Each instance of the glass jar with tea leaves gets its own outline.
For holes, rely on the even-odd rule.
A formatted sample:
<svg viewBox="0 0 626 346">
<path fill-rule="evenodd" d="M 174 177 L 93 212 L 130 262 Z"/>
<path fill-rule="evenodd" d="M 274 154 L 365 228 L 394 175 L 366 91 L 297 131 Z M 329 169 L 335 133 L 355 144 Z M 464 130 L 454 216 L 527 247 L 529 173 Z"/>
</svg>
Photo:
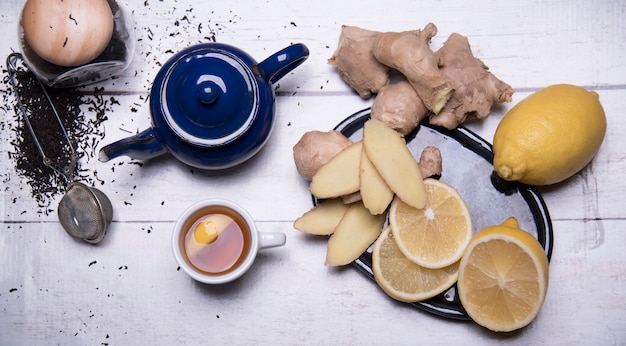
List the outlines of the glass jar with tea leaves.
<svg viewBox="0 0 626 346">
<path fill-rule="evenodd" d="M 133 53 L 135 41 L 130 17 L 116 0 L 49 0 L 45 1 L 27 0 L 23 8 L 18 29 L 18 38 L 24 58 L 31 71 L 47 85 L 55 87 L 73 87 L 85 85 L 106 79 L 123 71 L 130 63 Z"/>
</svg>

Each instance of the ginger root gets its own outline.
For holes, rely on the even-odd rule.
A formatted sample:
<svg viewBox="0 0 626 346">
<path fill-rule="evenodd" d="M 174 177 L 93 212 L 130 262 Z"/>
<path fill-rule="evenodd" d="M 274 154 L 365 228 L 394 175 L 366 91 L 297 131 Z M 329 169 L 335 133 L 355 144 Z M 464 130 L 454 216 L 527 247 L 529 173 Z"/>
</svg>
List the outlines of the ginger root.
<svg viewBox="0 0 626 346">
<path fill-rule="evenodd" d="M 332 130 L 327 132 L 317 131 L 310 131 L 305 133 L 293 148 L 293 156 L 298 173 L 305 179 L 310 181 L 317 171 L 333 157 L 344 149 L 352 144 L 352 141 L 346 137 L 339 131 Z"/>
<path fill-rule="evenodd" d="M 512 101 L 513 88 L 490 73 L 488 67 L 479 59 L 474 57 L 467 38 L 457 33 L 452 33 L 440 49 L 435 52 L 441 70 L 452 82 L 455 92 L 439 113 L 431 116 L 429 120 L 431 124 L 453 129 L 459 124 L 471 119 L 482 119 L 488 116 L 494 103 L 508 102 Z"/>
<path fill-rule="evenodd" d="M 437 114 L 444 106 L 454 91 L 453 83 L 438 67 L 437 59 L 429 46 L 431 39 L 438 33 L 435 24 L 430 23 L 422 30 L 399 32 L 389 32 L 383 33 L 374 41 L 372 52 L 375 58 L 381 63 L 402 73 L 413 87 L 424 104 L 432 113 Z"/>
<path fill-rule="evenodd" d="M 421 154 L 420 159 L 418 163 L 422 177 L 425 178 L 434 177 L 440 177 L 442 173 L 442 158 L 440 150 L 436 147 L 432 146 L 428 146 L 423 149 Z"/>
<path fill-rule="evenodd" d="M 514 91 L 512 87 L 495 77 L 484 63 L 473 55 L 467 38 L 457 33 L 451 34 L 441 48 L 434 53 L 430 47 L 430 42 L 437 32 L 437 27 L 432 23 L 428 23 L 423 29 L 399 32 L 384 32 L 372 31 L 352 26 L 343 26 L 339 46 L 329 62 L 337 67 L 343 79 L 364 98 L 378 94 L 372 108 L 372 117 L 382 121 L 403 134 L 410 132 L 410 128 L 415 121 L 416 108 L 425 107 L 429 112 L 429 123 L 451 129 L 468 120 L 484 118 L 488 116 L 494 103 L 510 102 Z M 415 99 L 410 90 L 387 99 L 392 92 L 385 92 L 389 88 L 405 88 L 401 86 L 389 85 L 390 73 L 393 69 L 400 72 L 414 89 L 422 104 L 413 105 L 411 100 L 402 108 L 403 99 Z M 418 119 L 425 117 L 420 109 Z"/>
<path fill-rule="evenodd" d="M 343 80 L 349 85 L 363 98 L 368 98 L 373 94 L 377 93 L 381 88 L 389 83 L 389 68 L 375 59 L 371 51 L 373 41 L 382 33 L 375 31 L 368 30 L 353 26 L 343 25 L 340 36 L 338 46 L 334 53 L 328 61 L 328 63 L 336 67 Z"/>
<path fill-rule="evenodd" d="M 425 118 L 428 114 L 428 110 L 411 85 L 405 80 L 403 80 L 383 87 L 376 96 L 371 108 L 371 117 L 381 121 L 401 134 L 405 136 L 415 129 L 421 120 Z"/>
</svg>

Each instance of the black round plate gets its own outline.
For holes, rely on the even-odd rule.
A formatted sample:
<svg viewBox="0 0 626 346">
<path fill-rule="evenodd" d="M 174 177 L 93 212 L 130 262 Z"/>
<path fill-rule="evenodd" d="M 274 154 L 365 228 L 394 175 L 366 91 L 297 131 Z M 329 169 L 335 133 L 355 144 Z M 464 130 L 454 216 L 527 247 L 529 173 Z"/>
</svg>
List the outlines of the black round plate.
<svg viewBox="0 0 626 346">
<path fill-rule="evenodd" d="M 417 160 L 425 146 L 436 146 L 442 152 L 443 170 L 440 180 L 448 183 L 455 187 L 463 197 L 467 204 L 471 214 L 475 232 L 485 227 L 499 224 L 512 215 L 518 220 L 520 227 L 537 238 L 544 248 L 549 260 L 553 249 L 553 233 L 551 220 L 545 203 L 534 187 L 515 182 L 508 182 L 499 178 L 493 170 L 493 154 L 491 144 L 468 129 L 461 126 L 454 130 L 450 130 L 428 124 L 426 119 L 411 133 L 405 137 L 407 145 Z M 456 320 L 470 320 L 460 302 L 456 290 L 456 285 L 454 285 L 443 293 L 430 299 L 410 304 L 418 308 L 437 315 Z M 370 117 L 370 109 L 368 108 L 351 115 L 334 128 L 353 141 L 362 139 L 362 126 Z M 373 281 L 371 247 L 352 263 Z M 314 204 L 319 203 L 314 197 Z"/>
</svg>

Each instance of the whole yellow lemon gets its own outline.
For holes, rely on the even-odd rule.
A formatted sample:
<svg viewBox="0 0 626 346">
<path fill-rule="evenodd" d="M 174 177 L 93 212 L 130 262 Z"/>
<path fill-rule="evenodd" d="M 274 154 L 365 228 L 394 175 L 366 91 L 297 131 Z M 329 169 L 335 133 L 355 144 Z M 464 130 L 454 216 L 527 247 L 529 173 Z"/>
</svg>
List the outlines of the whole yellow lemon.
<svg viewBox="0 0 626 346">
<path fill-rule="evenodd" d="M 599 101 L 599 95 L 593 91 L 588 91 L 581 87 L 567 84 L 556 84 L 542 89 L 524 99 L 507 112 L 497 127 L 493 140 L 494 168 L 498 175 L 508 181 L 518 181 L 531 185 L 548 185 L 560 182 L 574 175 L 589 163 L 599 149 L 605 135 L 607 123 L 604 110 Z"/>
</svg>

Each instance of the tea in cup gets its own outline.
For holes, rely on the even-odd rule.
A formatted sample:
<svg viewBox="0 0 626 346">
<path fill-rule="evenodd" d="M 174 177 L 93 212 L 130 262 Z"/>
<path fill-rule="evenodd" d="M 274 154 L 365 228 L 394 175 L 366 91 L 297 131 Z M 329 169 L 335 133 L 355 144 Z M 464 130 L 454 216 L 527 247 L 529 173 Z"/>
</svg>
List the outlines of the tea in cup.
<svg viewBox="0 0 626 346">
<path fill-rule="evenodd" d="M 212 284 L 224 283 L 237 279 L 250 268 L 256 257 L 258 250 L 285 245 L 286 239 L 285 234 L 280 232 L 259 232 L 251 216 L 240 206 L 230 201 L 222 199 L 210 199 L 196 203 L 183 212 L 174 226 L 172 242 L 174 255 L 181 268 L 194 279 L 200 282 Z"/>
</svg>

